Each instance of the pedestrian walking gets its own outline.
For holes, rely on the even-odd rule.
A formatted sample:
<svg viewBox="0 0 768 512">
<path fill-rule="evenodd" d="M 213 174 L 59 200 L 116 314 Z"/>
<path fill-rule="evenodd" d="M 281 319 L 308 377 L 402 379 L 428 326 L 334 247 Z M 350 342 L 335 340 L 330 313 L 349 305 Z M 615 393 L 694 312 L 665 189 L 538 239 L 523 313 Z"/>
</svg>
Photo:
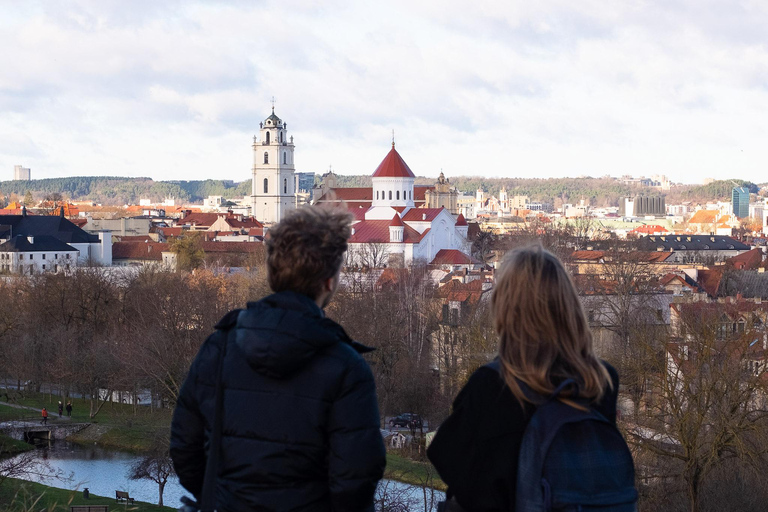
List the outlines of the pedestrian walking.
<svg viewBox="0 0 768 512">
<path fill-rule="evenodd" d="M 58 414 L 60 418 L 63 416 L 63 404 L 60 400 L 58 403 Z"/>
<path fill-rule="evenodd" d="M 48 416 L 48 412 L 46 408 L 44 407 L 41 412 L 42 416 L 42 419 L 41 423 L 45 425 L 47 424 Z"/>
<path fill-rule="evenodd" d="M 68 401 L 66 405 L 67 416 L 70 417 L 71 417 L 72 411 L 72 406 L 71 401 Z"/>
</svg>

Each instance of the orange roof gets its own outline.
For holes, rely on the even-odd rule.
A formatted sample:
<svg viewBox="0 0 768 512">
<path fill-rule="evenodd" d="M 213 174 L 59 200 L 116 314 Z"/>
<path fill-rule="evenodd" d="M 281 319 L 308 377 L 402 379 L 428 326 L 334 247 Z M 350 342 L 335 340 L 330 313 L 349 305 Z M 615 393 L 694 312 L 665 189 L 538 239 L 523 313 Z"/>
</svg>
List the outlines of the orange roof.
<svg viewBox="0 0 768 512">
<path fill-rule="evenodd" d="M 689 221 L 689 223 L 696 224 L 711 224 L 716 223 L 720 212 L 713 210 L 699 210 L 693 215 Z"/>
<path fill-rule="evenodd" d="M 374 172 L 372 177 L 376 178 L 385 177 L 416 178 L 414 174 L 396 150 L 394 142 L 390 151 Z"/>
<path fill-rule="evenodd" d="M 644 234 L 660 234 L 670 232 L 662 226 L 658 225 L 644 225 L 639 227 L 632 230 L 631 233 Z"/>
</svg>

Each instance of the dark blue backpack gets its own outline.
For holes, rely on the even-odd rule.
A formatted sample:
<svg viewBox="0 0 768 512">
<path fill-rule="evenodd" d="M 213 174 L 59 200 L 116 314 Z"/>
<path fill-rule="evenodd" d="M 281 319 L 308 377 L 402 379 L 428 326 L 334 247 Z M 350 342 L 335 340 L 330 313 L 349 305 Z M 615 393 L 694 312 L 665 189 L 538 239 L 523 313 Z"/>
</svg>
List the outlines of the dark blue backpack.
<svg viewBox="0 0 768 512">
<path fill-rule="evenodd" d="M 515 512 L 537 512 L 562 511 L 636 512 L 637 496 L 633 459 L 625 440 L 614 424 L 592 408 L 587 401 L 574 400 L 587 409 L 580 410 L 555 399 L 562 390 L 577 383 L 570 379 L 563 382 L 549 398 L 539 397 L 520 381 L 521 386 L 526 395 L 536 399 L 538 405 L 523 435 L 518 463 Z M 500 371 L 498 360 L 490 365 Z"/>
</svg>

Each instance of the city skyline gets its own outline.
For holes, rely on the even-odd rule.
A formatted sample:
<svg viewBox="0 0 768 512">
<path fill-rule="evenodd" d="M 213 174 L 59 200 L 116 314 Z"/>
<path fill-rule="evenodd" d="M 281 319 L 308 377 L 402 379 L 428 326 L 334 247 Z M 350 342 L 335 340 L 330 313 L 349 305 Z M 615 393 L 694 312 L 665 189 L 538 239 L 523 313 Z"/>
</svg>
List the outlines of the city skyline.
<svg viewBox="0 0 768 512">
<path fill-rule="evenodd" d="M 708 177 L 767 181 L 761 163 L 768 155 L 764 143 L 768 89 L 768 37 L 763 29 L 768 21 L 768 7 L 759 3 L 687 2 L 615 5 L 558 2 L 544 6 L 492 2 L 469 9 L 462 3 L 401 3 L 373 6 L 299 2 L 281 3 L 133 2 L 129 4 L 75 1 L 62 4 L 29 3 L 0 5 L 0 31 L 7 46 L 0 58 L 0 169 L 31 168 L 35 178 L 87 175 L 147 176 L 162 180 L 221 178 L 239 181 L 250 179 L 252 161 L 251 140 L 276 99 L 275 109 L 296 139 L 296 171 L 369 175 L 388 151 L 393 128 L 398 149 L 418 176 L 436 176 L 541 177 L 665 174 L 675 182 L 694 183 Z"/>
</svg>

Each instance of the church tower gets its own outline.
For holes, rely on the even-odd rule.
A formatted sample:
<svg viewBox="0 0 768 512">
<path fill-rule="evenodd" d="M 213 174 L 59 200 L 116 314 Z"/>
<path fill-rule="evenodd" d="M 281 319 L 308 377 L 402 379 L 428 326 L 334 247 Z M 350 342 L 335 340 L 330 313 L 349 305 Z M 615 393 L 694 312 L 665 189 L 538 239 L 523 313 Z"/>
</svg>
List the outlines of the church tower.
<svg viewBox="0 0 768 512">
<path fill-rule="evenodd" d="M 254 156 L 252 192 L 252 213 L 259 221 L 269 224 L 279 222 L 289 210 L 295 209 L 296 201 L 295 195 L 294 164 L 294 150 L 293 137 L 287 138 L 287 125 L 275 114 L 273 105 L 272 114 L 260 124 L 260 137 L 254 136 L 253 144 Z"/>
</svg>

